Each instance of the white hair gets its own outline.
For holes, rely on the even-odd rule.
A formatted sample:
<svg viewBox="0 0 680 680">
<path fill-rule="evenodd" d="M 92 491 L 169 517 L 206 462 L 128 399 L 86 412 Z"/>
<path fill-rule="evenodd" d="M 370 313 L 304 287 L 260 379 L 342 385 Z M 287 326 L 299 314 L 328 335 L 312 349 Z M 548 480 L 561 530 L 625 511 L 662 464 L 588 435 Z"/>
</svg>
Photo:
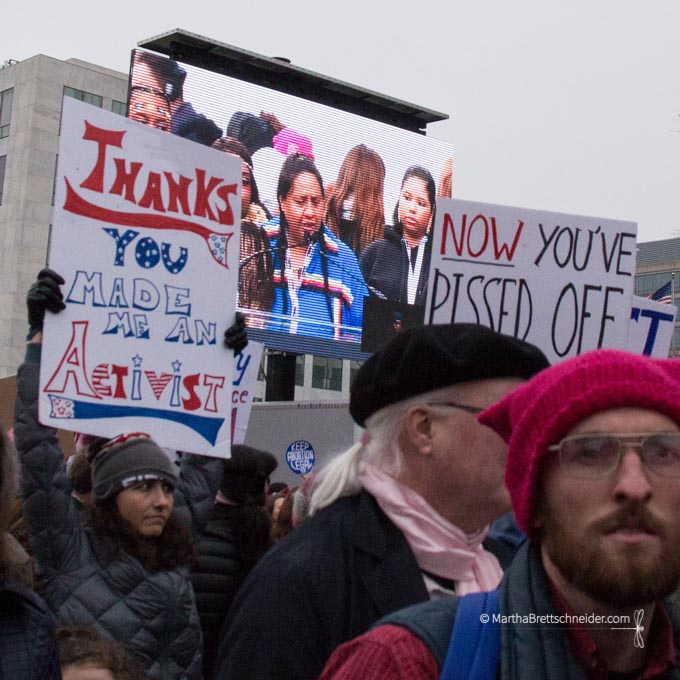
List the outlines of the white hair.
<svg viewBox="0 0 680 680">
<path fill-rule="evenodd" d="M 327 463 L 316 476 L 312 488 L 309 509 L 309 516 L 329 505 L 341 497 L 358 493 L 362 487 L 360 476 L 365 463 L 369 463 L 395 479 L 404 469 L 405 461 L 400 442 L 404 416 L 413 406 L 426 404 L 446 396 L 450 398 L 453 385 L 428 392 L 388 405 L 370 416 L 366 423 L 366 432 L 362 439 Z"/>
</svg>

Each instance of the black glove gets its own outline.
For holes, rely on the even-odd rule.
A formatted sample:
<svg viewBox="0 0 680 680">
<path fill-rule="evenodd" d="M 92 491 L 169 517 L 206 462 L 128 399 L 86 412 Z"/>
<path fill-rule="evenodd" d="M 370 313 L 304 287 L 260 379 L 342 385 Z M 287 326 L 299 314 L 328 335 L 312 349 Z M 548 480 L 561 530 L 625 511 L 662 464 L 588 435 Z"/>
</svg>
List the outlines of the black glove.
<svg viewBox="0 0 680 680">
<path fill-rule="evenodd" d="M 248 345 L 247 328 L 245 322 L 246 316 L 242 313 L 237 311 L 235 315 L 235 322 L 225 331 L 224 338 L 224 345 L 228 348 L 233 349 L 235 355 L 239 354 Z"/>
<path fill-rule="evenodd" d="M 44 268 L 38 275 L 36 280 L 28 291 L 27 298 L 28 320 L 31 333 L 42 330 L 46 309 L 56 314 L 65 308 L 63 297 L 60 286 L 66 282 L 59 274 L 48 268 Z"/>
</svg>

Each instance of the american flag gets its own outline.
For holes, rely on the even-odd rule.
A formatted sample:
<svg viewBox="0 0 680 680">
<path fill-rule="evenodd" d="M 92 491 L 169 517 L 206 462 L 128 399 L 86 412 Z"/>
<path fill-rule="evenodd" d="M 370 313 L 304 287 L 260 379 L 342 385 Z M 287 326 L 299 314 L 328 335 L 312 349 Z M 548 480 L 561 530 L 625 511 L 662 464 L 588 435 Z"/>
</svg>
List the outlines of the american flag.
<svg viewBox="0 0 680 680">
<path fill-rule="evenodd" d="M 673 304 L 672 293 L 672 281 L 668 281 L 667 283 L 654 292 L 648 295 L 648 299 L 650 299 L 666 304 Z"/>
</svg>

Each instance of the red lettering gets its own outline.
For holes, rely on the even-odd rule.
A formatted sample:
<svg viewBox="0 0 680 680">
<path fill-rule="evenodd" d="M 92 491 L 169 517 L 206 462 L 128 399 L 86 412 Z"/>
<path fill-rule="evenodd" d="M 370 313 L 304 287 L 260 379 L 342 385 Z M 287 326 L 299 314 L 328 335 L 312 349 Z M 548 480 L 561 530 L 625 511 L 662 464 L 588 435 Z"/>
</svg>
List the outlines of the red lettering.
<svg viewBox="0 0 680 680">
<path fill-rule="evenodd" d="M 224 386 L 225 378 L 224 376 L 203 375 L 203 385 L 209 388 L 208 393 L 205 400 L 204 409 L 211 412 L 216 412 L 218 407 L 217 404 L 217 391 Z"/>
<path fill-rule="evenodd" d="M 182 398 L 182 404 L 185 409 L 190 411 L 197 410 L 201 405 L 201 401 L 197 395 L 195 389 L 199 382 L 200 374 L 193 374 L 184 377 L 182 381 L 183 386 L 185 387 L 188 393 L 188 398 Z"/>
<path fill-rule="evenodd" d="M 230 226 L 234 224 L 234 216 L 229 199 L 229 196 L 237 194 L 237 184 L 231 184 L 229 185 L 223 185 L 218 188 L 216 192 L 218 197 L 224 201 L 225 208 L 221 210 L 217 210 L 219 224 Z"/>
<path fill-rule="evenodd" d="M 440 250 L 440 254 L 443 255 L 447 254 L 446 245 L 447 233 L 450 229 L 453 240 L 453 246 L 456 253 L 459 257 L 461 257 L 465 238 L 467 215 L 462 215 L 462 225 L 460 242 L 458 241 L 453 221 L 451 216 L 449 213 L 445 213 L 442 234 L 442 238 Z"/>
<path fill-rule="evenodd" d="M 96 392 L 102 396 L 107 397 L 112 395 L 111 387 L 105 382 L 110 376 L 108 365 L 109 364 L 103 363 L 94 368 L 92 375 L 92 385 Z"/>
<path fill-rule="evenodd" d="M 117 157 L 114 161 L 116 173 L 115 180 L 108 193 L 123 196 L 126 201 L 136 203 L 136 199 L 134 193 L 134 187 L 136 179 L 142 167 L 142 162 L 130 162 L 130 171 L 127 171 L 125 159 Z"/>
<path fill-rule="evenodd" d="M 112 365 L 111 372 L 116 378 L 115 389 L 113 397 L 119 399 L 123 399 L 127 398 L 122 379 L 128 375 L 128 366 Z"/>
<path fill-rule="evenodd" d="M 194 210 L 194 215 L 200 217 L 206 217 L 212 221 L 216 221 L 215 217 L 209 204 L 209 199 L 212 192 L 223 180 L 219 178 L 211 177 L 207 185 L 205 184 L 206 178 L 206 174 L 204 170 L 200 169 L 196 169 L 196 192 Z"/>
<path fill-rule="evenodd" d="M 165 212 L 161 191 L 161 177 L 159 173 L 153 172 L 149 172 L 147 180 L 147 185 L 144 193 L 138 205 L 145 208 L 151 207 L 158 212 Z"/>
<path fill-rule="evenodd" d="M 191 215 L 191 211 L 189 205 L 188 193 L 189 187 L 192 181 L 190 178 L 180 175 L 179 181 L 176 181 L 171 172 L 163 171 L 167 181 L 169 190 L 168 207 L 168 211 L 178 213 L 178 202 L 181 210 L 185 215 Z"/>
<path fill-rule="evenodd" d="M 75 390 L 78 395 L 101 399 L 100 395 L 94 390 L 88 379 L 86 372 L 86 359 L 85 355 L 88 321 L 73 321 L 70 341 L 55 371 L 49 380 L 44 390 L 59 393 L 65 392 L 70 378 L 75 382 Z"/>
<path fill-rule="evenodd" d="M 500 259 L 500 256 L 505 252 L 508 261 L 512 261 L 517 244 L 518 244 L 520 235 L 524 226 L 524 222 L 520 220 L 511 246 L 509 249 L 507 243 L 502 243 L 499 248 L 498 241 L 498 237 L 497 233 L 496 220 L 492 216 L 492 228 L 493 238 L 494 254 L 496 259 Z"/>
<path fill-rule="evenodd" d="M 471 257 L 479 257 L 483 253 L 487 246 L 489 237 L 488 230 L 488 224 L 486 219 L 483 215 L 479 214 L 472 221 L 469 228 L 467 240 L 467 246 L 468 252 Z M 473 252 L 470 242 L 471 237 L 474 225 L 481 219 L 484 226 L 484 238 L 481 246 L 477 252 Z"/>
<path fill-rule="evenodd" d="M 87 141 L 95 141 L 98 145 L 97 159 L 93 169 L 90 174 L 80 185 L 83 188 L 103 193 L 104 189 L 103 183 L 106 158 L 106 150 L 108 146 L 113 146 L 118 148 L 122 148 L 122 140 L 126 131 L 116 131 L 106 130 L 93 125 L 85 120 L 85 132 L 82 138 Z"/>
</svg>

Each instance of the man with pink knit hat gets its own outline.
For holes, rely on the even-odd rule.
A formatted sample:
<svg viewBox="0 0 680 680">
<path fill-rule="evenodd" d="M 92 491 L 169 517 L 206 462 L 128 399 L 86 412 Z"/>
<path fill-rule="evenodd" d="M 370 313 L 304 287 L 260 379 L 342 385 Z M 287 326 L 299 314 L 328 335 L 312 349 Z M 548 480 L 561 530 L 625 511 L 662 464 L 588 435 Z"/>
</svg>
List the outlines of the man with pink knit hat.
<svg viewBox="0 0 680 680">
<path fill-rule="evenodd" d="M 546 369 L 477 416 L 480 422 L 492 428 L 509 443 L 506 480 L 519 527 L 529 536 L 495 592 L 423 603 L 388 616 L 368 633 L 339 647 L 329 661 L 320 680 L 387 678 L 417 680 L 442 678 L 565 679 L 627 679 L 680 678 L 680 604 L 668 598 L 680 584 L 680 361 L 673 359 L 651 359 L 616 350 L 596 350 Z"/>
</svg>

